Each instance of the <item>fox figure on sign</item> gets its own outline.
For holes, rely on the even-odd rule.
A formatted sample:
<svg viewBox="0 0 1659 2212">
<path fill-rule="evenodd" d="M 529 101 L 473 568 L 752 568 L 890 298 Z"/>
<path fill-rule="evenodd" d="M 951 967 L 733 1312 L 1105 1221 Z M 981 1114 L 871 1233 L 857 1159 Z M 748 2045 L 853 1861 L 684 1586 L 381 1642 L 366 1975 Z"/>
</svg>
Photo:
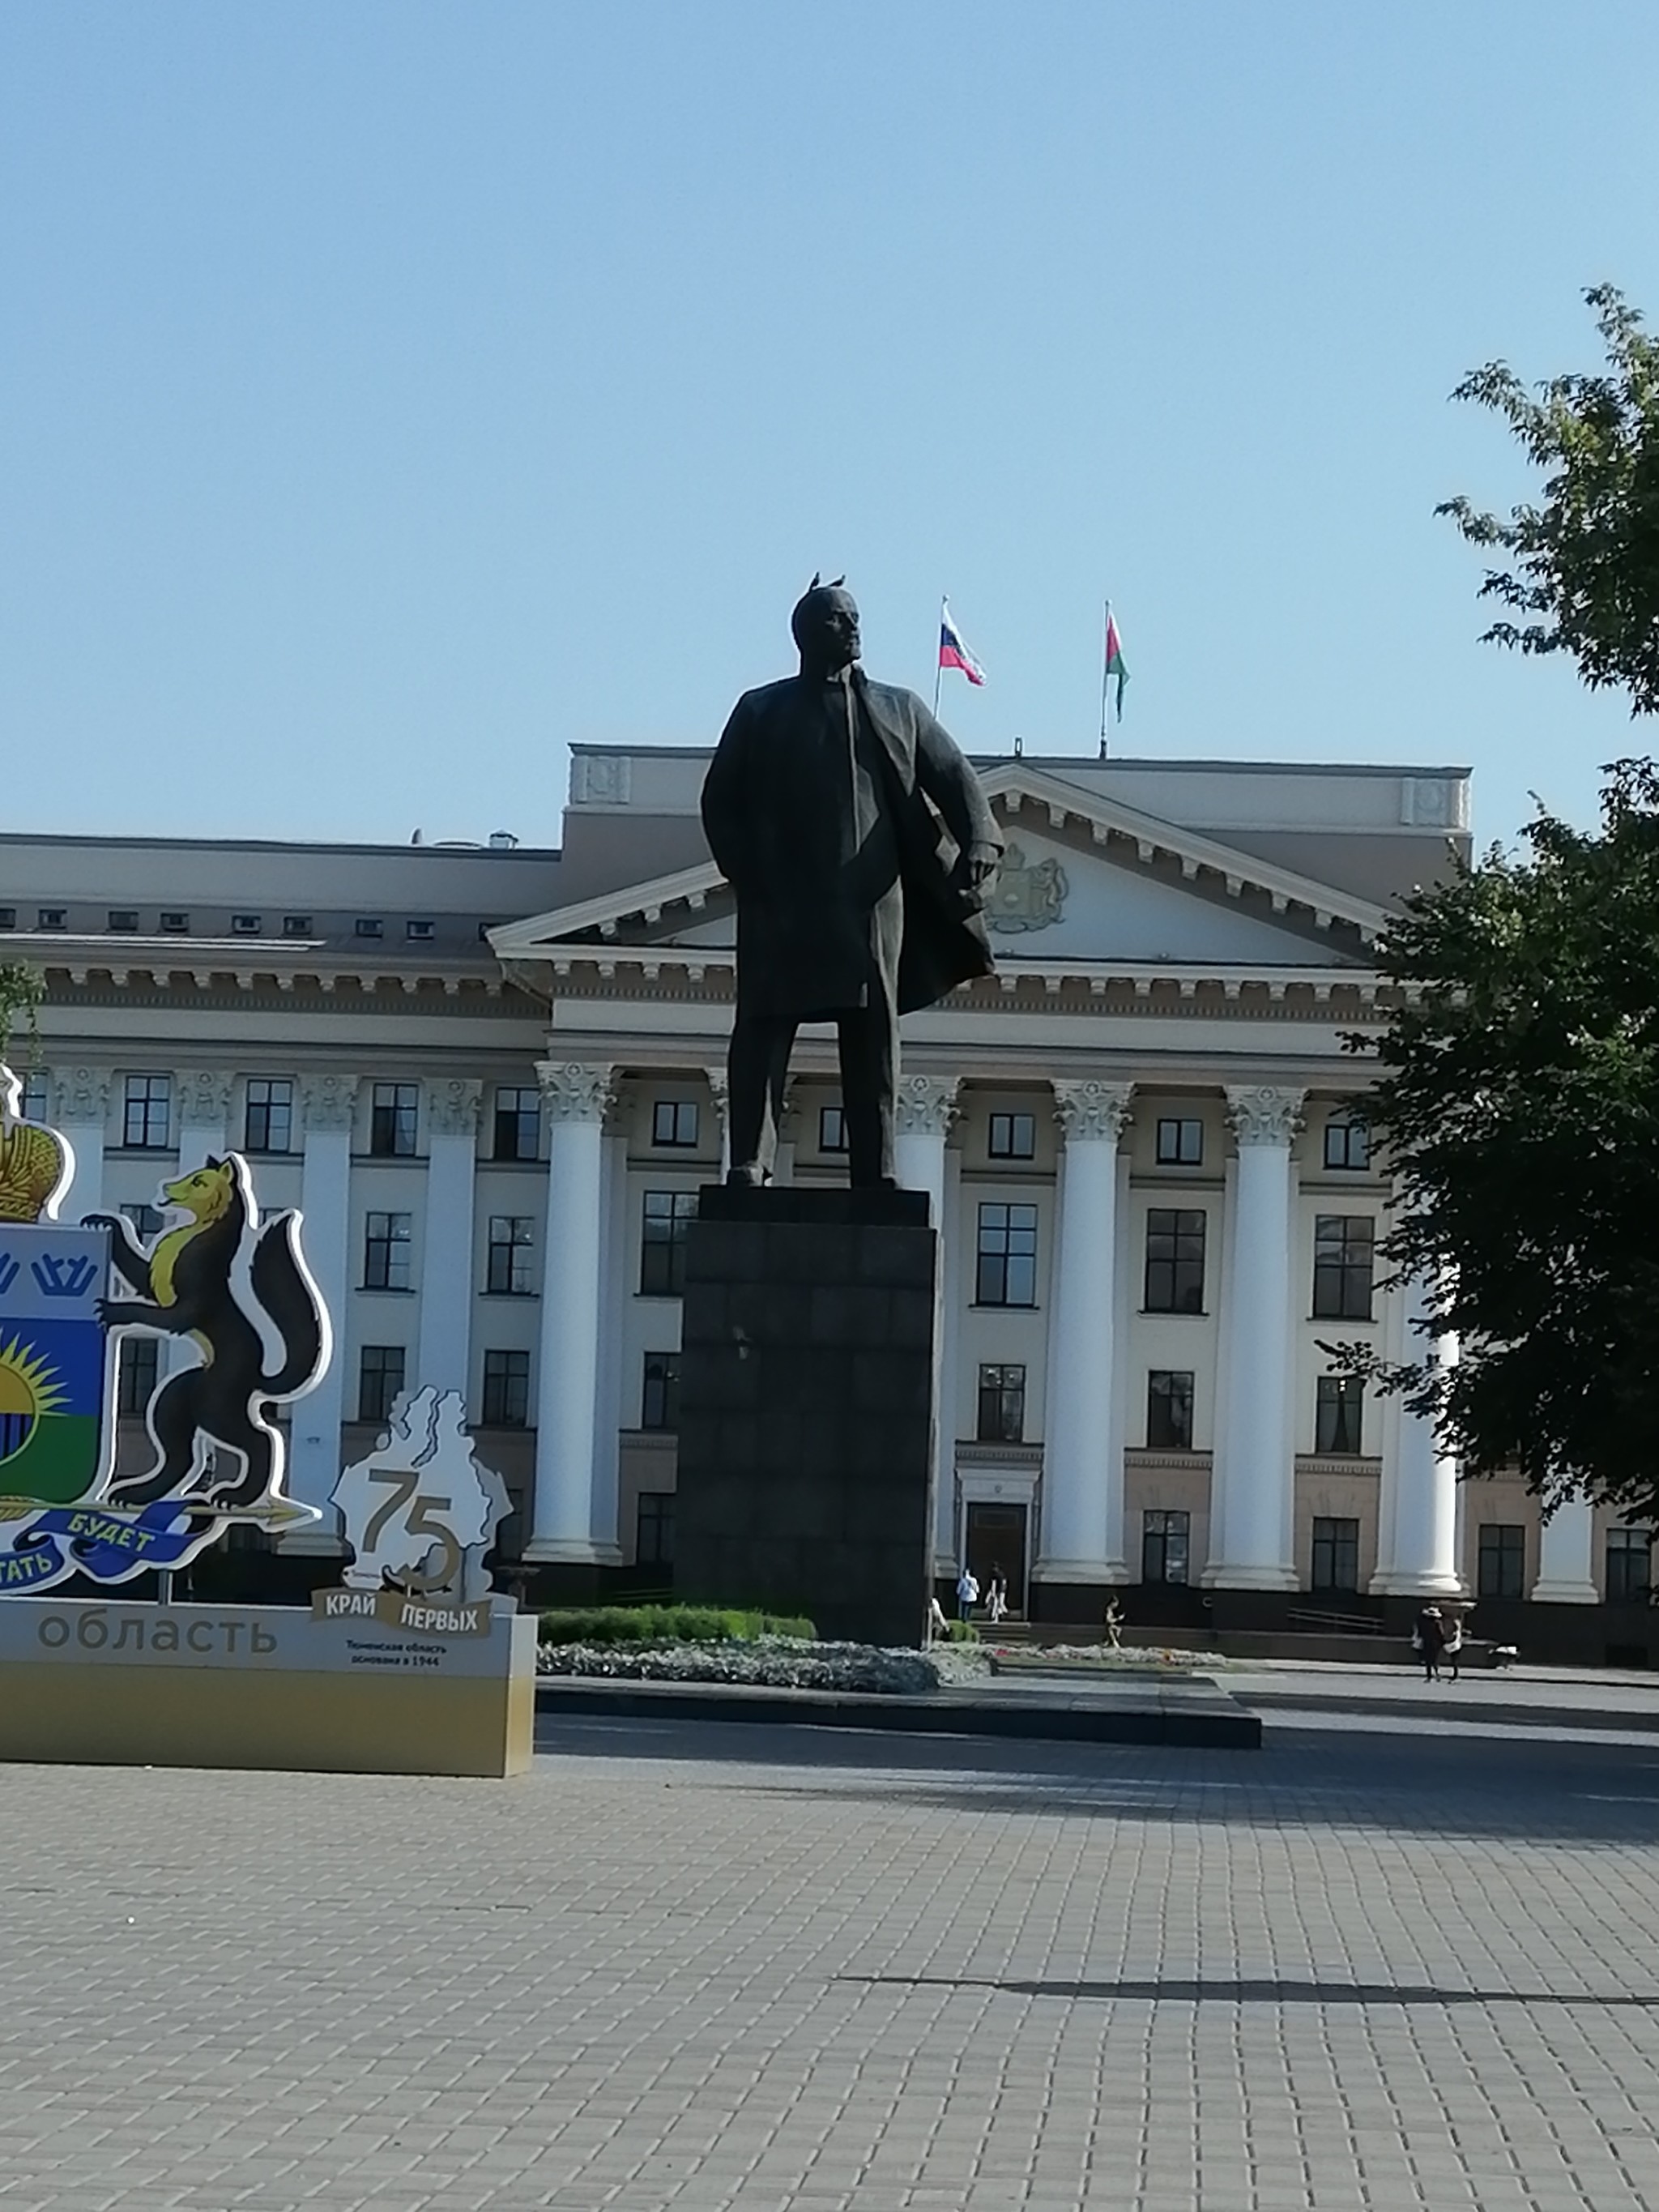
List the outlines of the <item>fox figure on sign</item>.
<svg viewBox="0 0 1659 2212">
<path fill-rule="evenodd" d="M 111 1231 L 113 1267 L 138 1297 L 100 1299 L 97 1315 L 107 1330 L 135 1329 L 181 1339 L 196 1346 L 199 1362 L 167 1377 L 152 1395 L 145 1416 L 157 1457 L 150 1468 L 112 1482 L 106 1497 L 111 1506 L 140 1507 L 182 1492 L 216 1512 L 276 1519 L 307 1515 L 282 1496 L 283 1439 L 271 1418 L 278 1406 L 314 1388 L 327 1367 L 331 1348 L 327 1312 L 300 1252 L 298 1213 L 284 1211 L 258 1227 L 249 1170 L 240 1155 L 228 1154 L 161 1186 L 164 1206 L 185 1218 L 143 1246 L 123 1216 L 91 1215 L 88 1221 Z M 200 1481 L 215 1447 L 241 1461 L 241 1472 L 228 1480 Z M 281 1345 L 276 1364 L 267 1371 L 266 1334 Z"/>
</svg>

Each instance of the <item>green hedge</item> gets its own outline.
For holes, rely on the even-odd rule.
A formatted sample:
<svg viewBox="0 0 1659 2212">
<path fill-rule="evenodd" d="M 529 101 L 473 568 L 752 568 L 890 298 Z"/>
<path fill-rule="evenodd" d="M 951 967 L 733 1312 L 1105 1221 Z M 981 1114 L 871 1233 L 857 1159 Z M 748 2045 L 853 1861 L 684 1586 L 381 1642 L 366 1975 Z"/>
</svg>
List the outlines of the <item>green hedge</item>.
<svg viewBox="0 0 1659 2212">
<path fill-rule="evenodd" d="M 539 1615 L 539 1640 L 544 1644 L 605 1644 L 745 1641 L 769 1635 L 813 1640 L 817 1633 L 812 1622 L 803 1618 L 774 1616 L 757 1611 L 684 1605 L 649 1605 L 635 1607 L 568 1607 L 544 1611 Z"/>
</svg>

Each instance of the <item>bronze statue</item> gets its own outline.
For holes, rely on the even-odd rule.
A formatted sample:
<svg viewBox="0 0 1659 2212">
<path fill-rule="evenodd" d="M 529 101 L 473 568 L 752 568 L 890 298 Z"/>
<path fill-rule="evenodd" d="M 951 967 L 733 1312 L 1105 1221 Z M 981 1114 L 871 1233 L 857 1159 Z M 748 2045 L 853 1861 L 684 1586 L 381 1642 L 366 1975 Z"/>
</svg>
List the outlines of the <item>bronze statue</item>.
<svg viewBox="0 0 1659 2212">
<path fill-rule="evenodd" d="M 816 577 L 791 617 L 799 674 L 744 694 L 732 711 L 704 783 L 701 811 L 711 851 L 738 896 L 737 1010 L 729 1055 L 730 1183 L 757 1186 L 769 1181 L 791 1049 L 802 1021 L 836 1021 L 851 1182 L 855 1186 L 894 1186 L 894 1115 L 899 1014 L 932 1004 L 959 983 L 994 969 L 980 896 L 1003 850 L 1000 830 L 971 767 L 937 720 L 913 692 L 870 681 L 860 666 L 858 608 L 840 582 L 823 586 Z"/>
</svg>

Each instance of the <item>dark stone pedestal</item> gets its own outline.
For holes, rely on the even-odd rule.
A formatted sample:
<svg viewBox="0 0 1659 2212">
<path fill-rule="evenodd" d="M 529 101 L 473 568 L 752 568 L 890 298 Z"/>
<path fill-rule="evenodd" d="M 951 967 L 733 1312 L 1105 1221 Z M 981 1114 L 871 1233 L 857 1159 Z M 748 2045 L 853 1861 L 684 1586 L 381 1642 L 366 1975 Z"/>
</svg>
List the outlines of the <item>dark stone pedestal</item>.
<svg viewBox="0 0 1659 2212">
<path fill-rule="evenodd" d="M 783 1188 L 755 1191 L 706 1188 L 688 1235 L 681 1356 L 674 1575 L 676 1598 L 809 1614 L 823 1637 L 913 1647 L 922 1641 L 932 1582 L 934 1285 L 937 1243 L 925 1193 Z"/>
</svg>

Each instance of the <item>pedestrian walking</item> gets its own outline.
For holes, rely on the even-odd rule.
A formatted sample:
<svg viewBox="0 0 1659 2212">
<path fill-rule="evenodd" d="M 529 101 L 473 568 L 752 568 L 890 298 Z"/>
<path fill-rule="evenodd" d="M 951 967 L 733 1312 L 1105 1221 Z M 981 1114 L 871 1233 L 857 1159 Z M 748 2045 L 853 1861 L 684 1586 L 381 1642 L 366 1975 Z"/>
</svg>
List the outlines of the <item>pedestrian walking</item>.
<svg viewBox="0 0 1659 2212">
<path fill-rule="evenodd" d="M 973 1608 L 980 1595 L 980 1585 L 970 1567 L 963 1565 L 957 1586 L 959 1619 L 966 1622 L 970 1619 Z"/>
<path fill-rule="evenodd" d="M 1007 1588 L 1006 1576 L 999 1566 L 993 1569 L 987 1593 L 987 1615 L 993 1624 L 999 1624 L 1005 1619 L 1007 1612 Z"/>
<path fill-rule="evenodd" d="M 1424 1662 L 1425 1681 L 1438 1680 L 1441 1657 L 1447 1640 L 1445 1626 L 1438 1607 L 1429 1604 L 1418 1615 L 1413 1635 L 1413 1648 Z"/>
<path fill-rule="evenodd" d="M 1442 1654 L 1443 1662 L 1449 1668 L 1450 1680 L 1455 1684 L 1458 1681 L 1460 1662 L 1464 1651 L 1462 1618 L 1460 1613 L 1452 1613 L 1447 1623 L 1445 1639 Z"/>
</svg>

